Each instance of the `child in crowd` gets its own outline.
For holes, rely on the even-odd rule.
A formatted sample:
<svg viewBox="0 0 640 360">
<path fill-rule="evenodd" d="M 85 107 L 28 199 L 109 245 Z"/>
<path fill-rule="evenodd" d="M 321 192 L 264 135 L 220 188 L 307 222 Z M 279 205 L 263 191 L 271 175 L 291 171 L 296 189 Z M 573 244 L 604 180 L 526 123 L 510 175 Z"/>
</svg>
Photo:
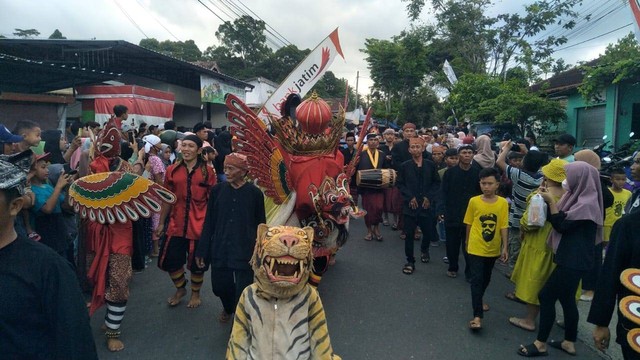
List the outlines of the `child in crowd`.
<svg viewBox="0 0 640 360">
<path fill-rule="evenodd" d="M 442 179 L 446 170 L 453 167 L 457 166 L 459 158 L 458 157 L 458 150 L 455 148 L 450 148 L 452 149 L 447 149 L 444 154 L 444 162 L 446 165 L 446 167 L 439 170 L 438 171 L 440 178 Z"/>
<path fill-rule="evenodd" d="M 36 157 L 36 161 L 33 165 L 30 172 L 31 180 L 31 189 L 35 197 L 35 201 L 34 205 L 31 209 L 31 218 L 35 226 L 36 231 L 41 235 L 41 242 L 55 250 L 59 254 L 65 257 L 73 263 L 73 249 L 69 247 L 70 243 L 67 232 L 63 231 L 65 226 L 62 210 L 63 204 L 67 204 L 63 192 L 66 186 L 73 181 L 72 176 L 65 174 L 60 175 L 55 187 L 48 183 L 49 171 L 48 167 L 51 154 L 47 153 Z"/>
<path fill-rule="evenodd" d="M 489 306 L 483 303 L 483 296 L 489 284 L 495 261 L 499 258 L 505 263 L 508 258 L 507 246 L 508 242 L 508 212 L 509 206 L 507 200 L 496 195 L 500 182 L 499 172 L 494 168 L 484 168 L 479 175 L 482 195 L 471 197 L 463 220 L 466 225 L 466 245 L 469 256 L 470 278 L 473 312 L 474 319 L 469 322 L 469 329 L 474 330 L 482 329 L 483 312 L 489 310 Z"/>
<path fill-rule="evenodd" d="M 614 202 L 612 206 L 606 209 L 606 214 L 603 227 L 604 233 L 604 240 L 605 244 L 608 244 L 613 225 L 617 220 L 621 218 L 623 214 L 623 210 L 625 207 L 632 194 L 629 190 L 623 188 L 627 179 L 625 171 L 620 168 L 615 168 L 610 171 L 612 185 L 609 189 L 614 197 Z"/>
<path fill-rule="evenodd" d="M 28 120 L 18 121 L 12 133 L 17 135 L 22 136 L 23 140 L 19 143 L 15 144 L 11 153 L 17 153 L 25 151 L 32 147 L 36 147 L 40 144 L 41 138 L 41 129 L 37 123 Z M 24 208 L 20 215 L 17 216 L 16 224 L 15 225 L 18 232 L 26 236 L 30 239 L 36 241 L 40 241 L 41 237 L 31 226 L 31 222 L 29 218 L 29 213 L 24 209 L 28 208 L 33 204 L 28 204 Z"/>
</svg>

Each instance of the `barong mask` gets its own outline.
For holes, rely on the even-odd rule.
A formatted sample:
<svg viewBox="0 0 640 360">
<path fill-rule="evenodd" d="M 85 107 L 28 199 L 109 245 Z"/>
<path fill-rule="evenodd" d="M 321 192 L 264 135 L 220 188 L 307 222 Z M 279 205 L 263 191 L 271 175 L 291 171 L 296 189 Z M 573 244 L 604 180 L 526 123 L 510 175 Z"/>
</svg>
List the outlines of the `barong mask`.
<svg viewBox="0 0 640 360">
<path fill-rule="evenodd" d="M 120 130 L 117 127 L 113 118 L 108 121 L 108 122 L 103 129 L 99 132 L 97 136 L 96 147 L 96 151 L 102 155 L 108 158 L 112 158 L 116 157 L 120 155 L 121 145 L 120 145 L 122 138 Z"/>
<path fill-rule="evenodd" d="M 251 263 L 255 276 L 255 281 L 263 295 L 276 298 L 288 298 L 298 293 L 307 283 L 312 266 L 313 257 L 312 252 L 312 243 L 315 231 L 310 227 L 301 228 L 286 226 L 278 226 L 270 227 L 265 224 L 259 224 L 257 234 L 257 239 Z"/>
</svg>

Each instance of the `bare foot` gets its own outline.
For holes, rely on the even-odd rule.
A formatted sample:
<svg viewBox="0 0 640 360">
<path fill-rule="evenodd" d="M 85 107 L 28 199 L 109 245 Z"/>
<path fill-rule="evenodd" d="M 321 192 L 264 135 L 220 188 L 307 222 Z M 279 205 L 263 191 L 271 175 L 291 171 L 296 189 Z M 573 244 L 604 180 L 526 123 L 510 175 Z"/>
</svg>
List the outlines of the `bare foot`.
<svg viewBox="0 0 640 360">
<path fill-rule="evenodd" d="M 124 344 L 117 338 L 108 338 L 107 340 L 107 344 L 108 350 L 112 352 L 116 352 L 120 351 L 124 349 Z"/>
<path fill-rule="evenodd" d="M 222 311 L 221 311 L 218 317 L 218 321 L 221 323 L 228 323 L 231 319 L 232 314 L 227 314 L 224 310 Z"/>
<path fill-rule="evenodd" d="M 532 323 L 526 319 L 516 318 L 517 317 L 512 317 L 510 318 L 509 319 L 509 323 L 519 328 L 523 329 L 527 331 L 535 331 L 536 327 L 535 328 L 535 323 L 536 322 Z"/>
<path fill-rule="evenodd" d="M 187 305 L 188 308 L 196 308 L 200 306 L 201 305 L 201 301 L 199 292 L 197 291 L 192 291 L 190 300 L 189 301 Z"/>
<path fill-rule="evenodd" d="M 167 300 L 168 302 L 169 306 L 173 307 L 179 304 L 184 296 L 186 295 L 186 290 L 183 286 L 183 288 L 178 288 L 176 292 L 173 297 L 172 297 Z"/>
</svg>

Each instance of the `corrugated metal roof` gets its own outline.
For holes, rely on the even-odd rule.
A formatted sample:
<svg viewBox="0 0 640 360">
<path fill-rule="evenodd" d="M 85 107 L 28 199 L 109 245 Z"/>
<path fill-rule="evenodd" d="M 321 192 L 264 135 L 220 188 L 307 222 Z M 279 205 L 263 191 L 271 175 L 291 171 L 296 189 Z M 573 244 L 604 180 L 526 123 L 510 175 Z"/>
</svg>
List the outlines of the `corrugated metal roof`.
<svg viewBox="0 0 640 360">
<path fill-rule="evenodd" d="M 200 90 L 200 75 L 206 75 L 242 88 L 253 86 L 243 81 L 186 61 L 135 45 L 122 40 L 69 40 L 47 39 L 42 40 L 22 39 L 0 39 L 0 53 L 22 59 L 27 63 L 34 63 L 43 62 L 66 68 L 73 68 L 84 69 L 93 72 L 133 75 L 149 78 L 193 89 Z M 39 87 L 34 83 L 34 88 Z"/>
</svg>

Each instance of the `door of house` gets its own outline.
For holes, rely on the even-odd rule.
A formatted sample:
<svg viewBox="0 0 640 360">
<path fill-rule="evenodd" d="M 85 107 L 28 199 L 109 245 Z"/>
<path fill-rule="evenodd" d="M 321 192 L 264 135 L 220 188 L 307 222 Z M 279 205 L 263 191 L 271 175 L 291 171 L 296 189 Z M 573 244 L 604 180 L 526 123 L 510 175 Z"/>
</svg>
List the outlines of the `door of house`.
<svg viewBox="0 0 640 360">
<path fill-rule="evenodd" d="M 635 133 L 634 134 L 633 139 L 640 139 L 640 103 L 634 103 L 633 105 L 632 112 L 631 131 Z"/>
<path fill-rule="evenodd" d="M 595 106 L 591 107 L 579 108 L 577 114 L 577 127 L 576 138 L 578 147 L 586 147 L 588 148 L 597 146 L 602 142 L 602 138 L 605 134 L 605 105 Z"/>
</svg>

